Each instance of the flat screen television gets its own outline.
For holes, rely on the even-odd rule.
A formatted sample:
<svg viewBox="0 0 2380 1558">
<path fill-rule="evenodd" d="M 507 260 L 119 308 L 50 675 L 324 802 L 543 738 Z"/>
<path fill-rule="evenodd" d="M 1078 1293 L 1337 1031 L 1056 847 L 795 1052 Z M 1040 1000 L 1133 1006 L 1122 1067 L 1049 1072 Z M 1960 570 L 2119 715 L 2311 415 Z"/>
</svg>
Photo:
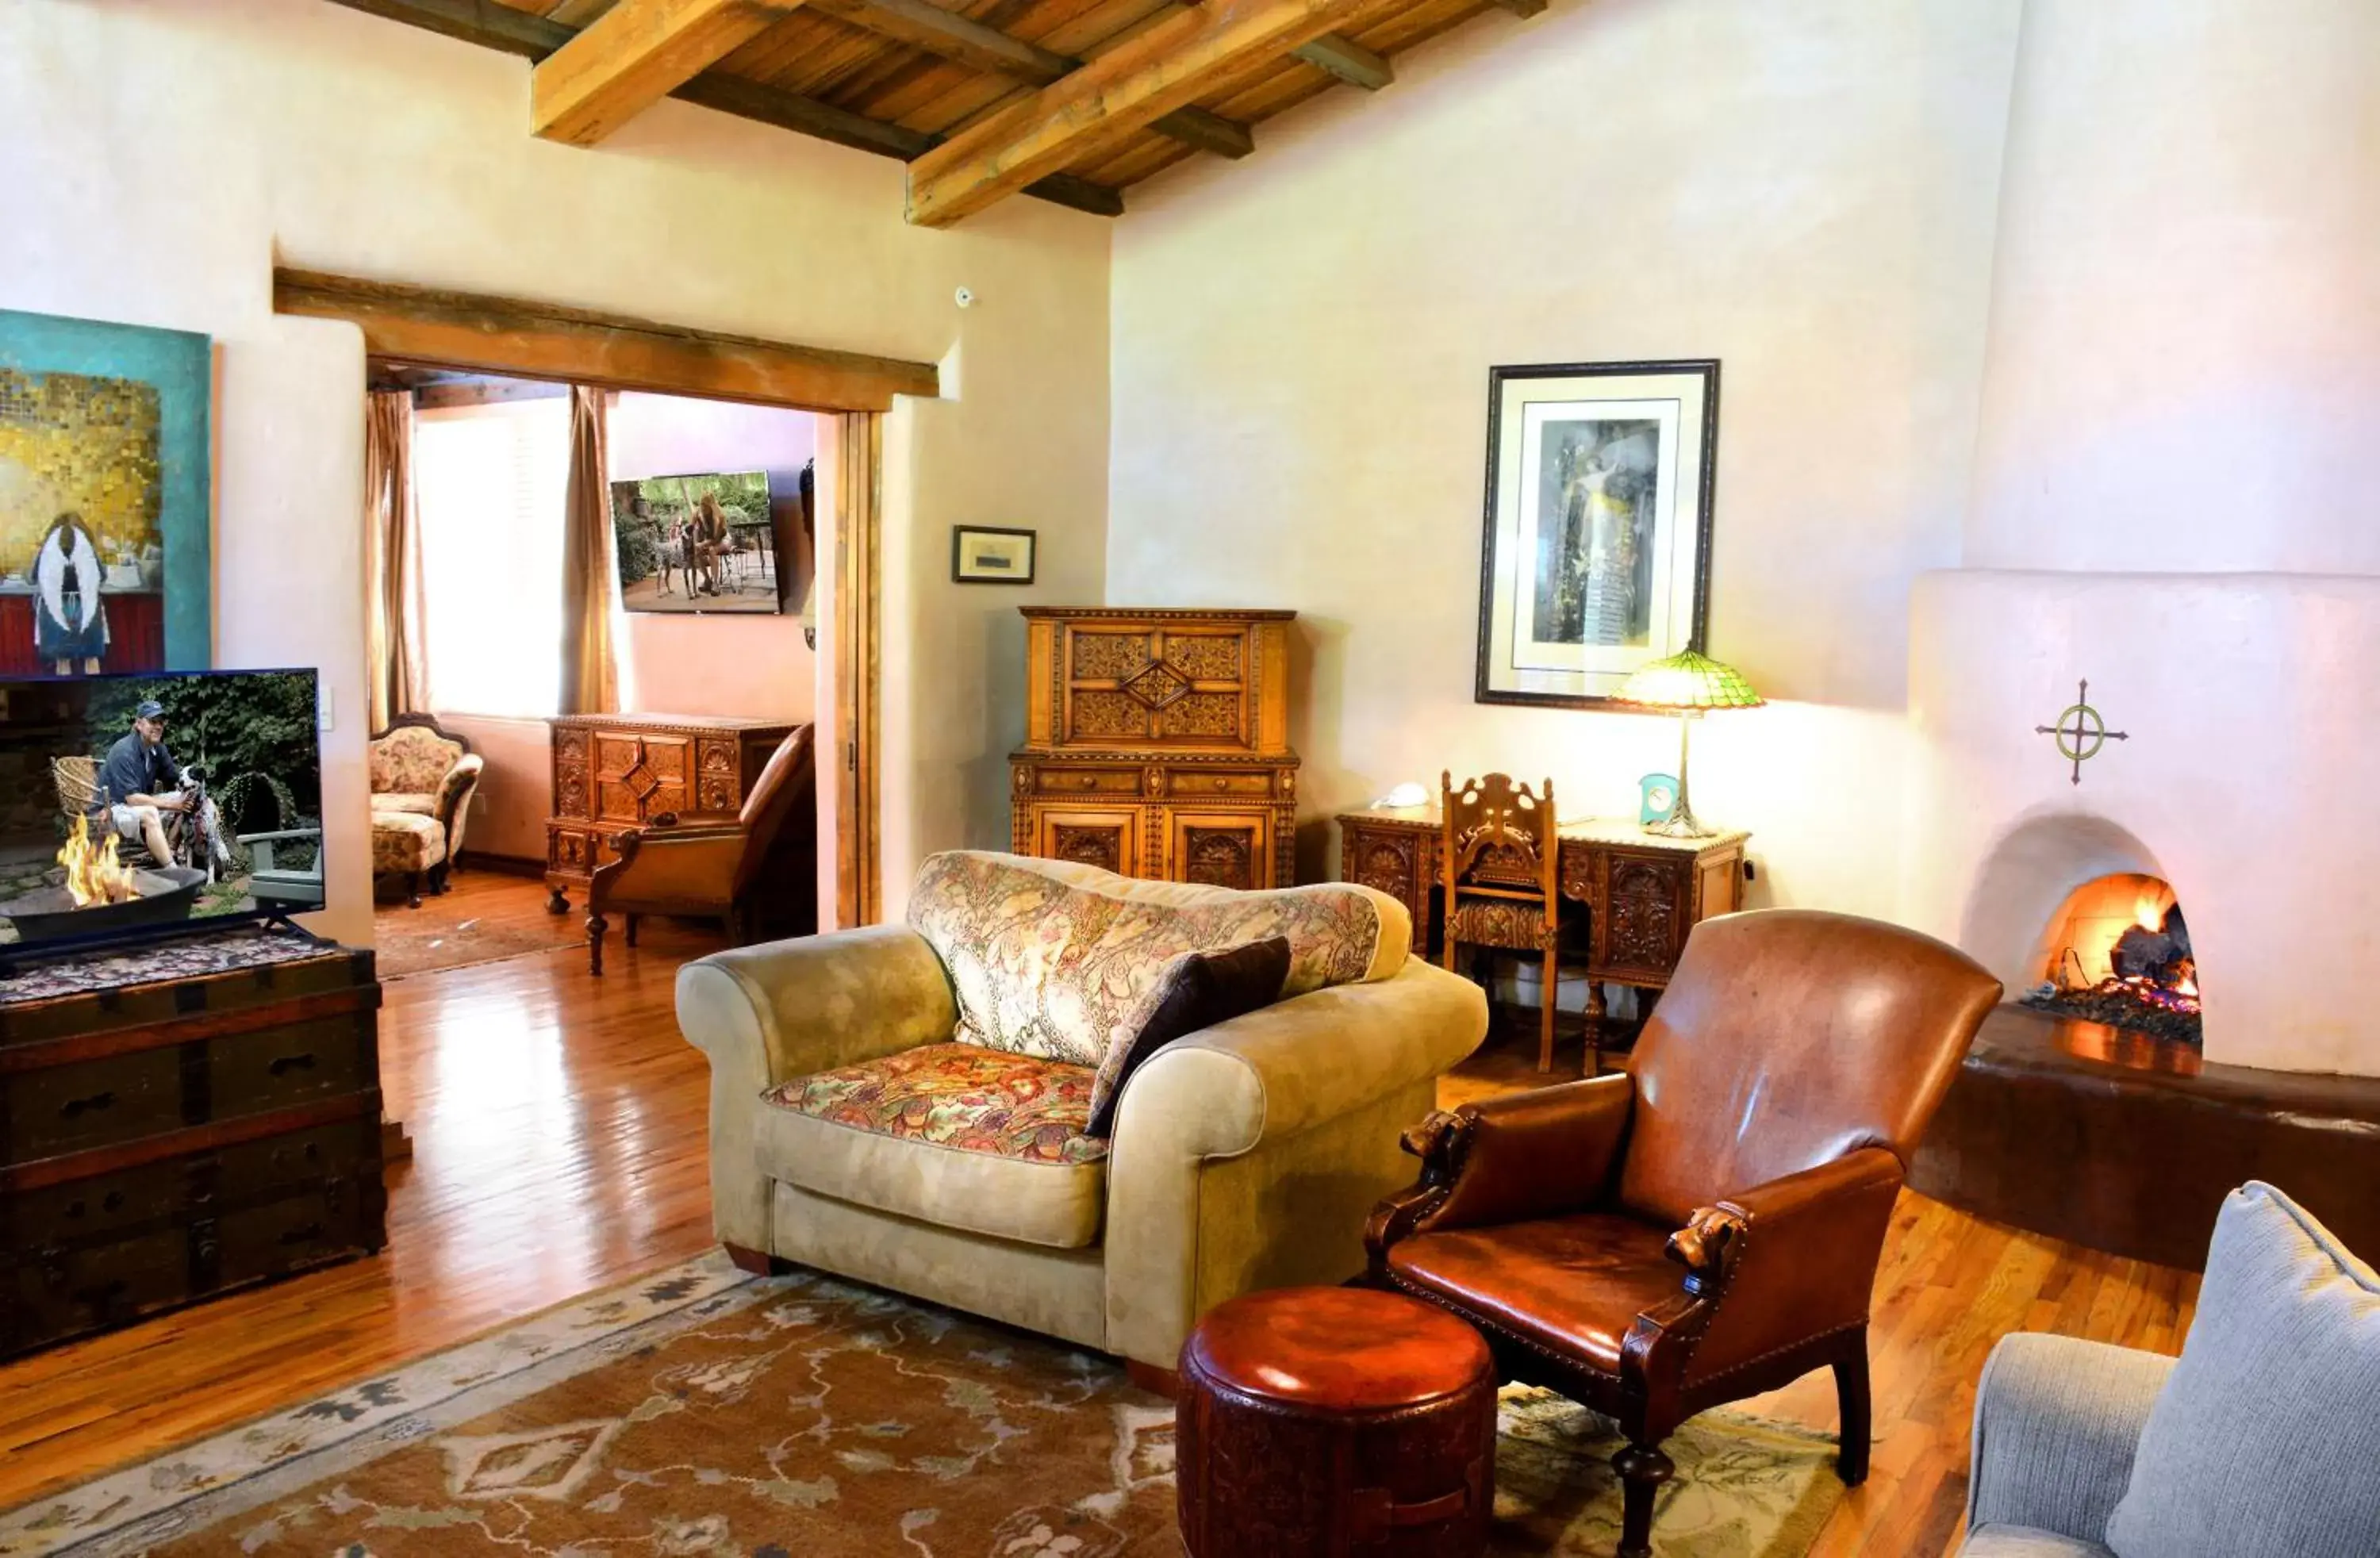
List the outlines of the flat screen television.
<svg viewBox="0 0 2380 1558">
<path fill-rule="evenodd" d="M 144 940 L 240 919 L 285 917 L 323 907 L 317 676 L 311 669 L 138 674 L 0 681 L 0 963 L 99 943 Z"/>
<path fill-rule="evenodd" d="M 675 614 L 775 614 L 783 611 L 777 532 L 766 472 L 747 471 L 658 477 L 612 482 L 611 494 L 615 545 L 624 606 L 629 612 Z"/>
</svg>

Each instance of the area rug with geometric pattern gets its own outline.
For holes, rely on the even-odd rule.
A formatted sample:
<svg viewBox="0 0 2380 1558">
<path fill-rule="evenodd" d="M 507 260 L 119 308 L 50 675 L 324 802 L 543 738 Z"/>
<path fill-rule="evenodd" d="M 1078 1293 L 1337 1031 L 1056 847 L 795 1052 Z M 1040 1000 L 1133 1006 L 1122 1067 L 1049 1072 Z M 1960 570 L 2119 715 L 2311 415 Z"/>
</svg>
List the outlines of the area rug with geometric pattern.
<svg viewBox="0 0 2380 1558">
<path fill-rule="evenodd" d="M 529 1558 L 1175 1558 L 1172 1406 L 1130 1385 L 1113 1359 L 819 1274 L 750 1277 L 714 1254 L 620 1288 L 589 1296 L 341 1391 L 0 1514 L 0 1558 L 446 1558 L 489 1552 Z M 1662 1492 L 1656 1550 L 1667 1558 L 1802 1558 L 1841 1496 L 1831 1435 L 1718 1411 L 1693 1421 L 1668 1443 L 1679 1474 Z M 1615 1549 L 1619 1503 L 1608 1424 L 1553 1395 L 1514 1388 L 1501 1400 L 1495 1552 L 1588 1558 Z"/>
</svg>

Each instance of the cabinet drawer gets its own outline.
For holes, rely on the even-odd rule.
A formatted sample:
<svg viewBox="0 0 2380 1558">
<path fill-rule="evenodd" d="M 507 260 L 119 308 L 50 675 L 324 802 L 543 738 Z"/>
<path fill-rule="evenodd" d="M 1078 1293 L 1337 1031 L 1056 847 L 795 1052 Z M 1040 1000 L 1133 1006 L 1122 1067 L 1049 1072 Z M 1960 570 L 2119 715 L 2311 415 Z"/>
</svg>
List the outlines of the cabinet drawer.
<svg viewBox="0 0 2380 1558">
<path fill-rule="evenodd" d="M 356 1091 L 360 1085 L 364 1026 L 352 1015 L 283 1029 L 214 1039 L 208 1043 L 212 1115 L 218 1119 L 264 1112 L 322 1097 L 333 1097 Z"/>
<path fill-rule="evenodd" d="M 1033 821 L 1034 854 L 1042 858 L 1070 860 L 1128 876 L 1137 876 L 1141 871 L 1140 843 L 1143 822 L 1139 811 L 1049 806 L 1038 808 Z"/>
<path fill-rule="evenodd" d="M 1035 789 L 1041 795 L 1139 795 L 1142 788 L 1142 770 L 1135 768 L 1039 767 L 1035 772 Z"/>
<path fill-rule="evenodd" d="M 212 1152 L 195 1153 L 20 1193 L 0 1206 L 0 1249 L 33 1250 L 98 1242 L 168 1217 L 204 1214 L 220 1203 L 249 1199 L 329 1178 L 368 1173 L 377 1164 L 377 1120 L 362 1119 L 233 1145 Z"/>
<path fill-rule="evenodd" d="M 1215 770 L 1200 768 L 1168 770 L 1166 776 L 1167 793 L 1172 797 L 1194 798 L 1202 797 L 1268 797 L 1273 794 L 1275 780 L 1273 770 Z"/>
<path fill-rule="evenodd" d="M 212 1253 L 219 1262 L 213 1285 L 227 1285 L 284 1273 L 355 1252 L 362 1248 L 362 1187 L 355 1181 L 333 1179 L 289 1198 L 224 1215 L 214 1228 L 220 1250 L 200 1249 L 201 1263 Z"/>
<path fill-rule="evenodd" d="M 602 830 L 552 822 L 548 823 L 548 870 L 550 875 L 583 878 L 590 876 L 595 869 L 617 858 L 616 840 L 623 830 Z"/>
<path fill-rule="evenodd" d="M 1277 879 L 1269 811 L 1234 812 L 1211 809 L 1167 810 L 1165 835 L 1168 843 L 1167 879 L 1179 882 L 1247 891 L 1288 884 Z"/>
<path fill-rule="evenodd" d="M 124 1323 L 145 1312 L 181 1301 L 190 1291 L 188 1230 L 176 1225 L 127 1240 L 67 1251 L 46 1251 L 17 1261 L 14 1280 L 19 1313 L 19 1334 L 0 1338 L 0 1347 L 11 1351 Z"/>
<path fill-rule="evenodd" d="M 11 1199 L 6 1211 L 6 1248 L 16 1250 L 30 1250 L 102 1239 L 184 1211 L 192 1199 L 189 1177 L 180 1159 L 22 1192 Z"/>
<path fill-rule="evenodd" d="M 30 1162 L 75 1150 L 129 1140 L 177 1127 L 184 1123 L 180 1048 L 168 1047 L 17 1073 L 0 1079 L 0 1095 L 5 1095 L 7 1156 L 13 1162 Z"/>
</svg>

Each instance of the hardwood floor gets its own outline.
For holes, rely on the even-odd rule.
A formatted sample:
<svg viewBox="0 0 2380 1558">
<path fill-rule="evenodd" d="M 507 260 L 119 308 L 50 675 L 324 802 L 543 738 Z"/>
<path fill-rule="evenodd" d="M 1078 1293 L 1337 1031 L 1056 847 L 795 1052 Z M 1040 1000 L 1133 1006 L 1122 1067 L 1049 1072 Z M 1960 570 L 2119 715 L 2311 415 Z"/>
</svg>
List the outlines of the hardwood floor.
<svg viewBox="0 0 2380 1558">
<path fill-rule="evenodd" d="M 709 1248 L 705 1063 L 675 1032 L 672 983 L 678 964 L 718 944 L 707 931 L 649 920 L 638 950 L 613 945 L 600 982 L 574 947 L 391 982 L 382 1021 L 382 1073 L 392 1112 L 407 1124 L 417 1156 L 391 1175 L 389 1248 L 379 1256 L 0 1367 L 0 1508 L 313 1394 Z M 1995 1227 L 1904 1192 L 1880 1268 L 1872 1333 L 1876 1442 L 1870 1480 L 1849 1495 L 1815 1554 L 1941 1554 L 1960 1527 L 1973 1382 L 1990 1345 L 2010 1330 L 2053 1331 L 2175 1352 L 2197 1292 L 2197 1278 Z M 470 872 L 420 914 L 541 914 L 542 888 L 530 882 Z M 1536 1084 L 1532 1040 L 1486 1049 L 1441 1089 L 1444 1102 Z M 1751 1410 L 1833 1430 L 1831 1380 L 1820 1374 L 1745 1405 Z"/>
<path fill-rule="evenodd" d="M 581 946 L 395 980 L 387 985 L 381 1029 L 384 1095 L 414 1142 L 414 1159 L 389 1175 L 389 1247 L 379 1256 L 210 1303 L 107 1335 L 0 1366 L 0 1507 L 324 1391 L 585 1293 L 700 1252 L 710 1243 L 704 1136 L 709 1067 L 675 1031 L 672 989 L 677 965 L 721 944 L 711 932 L 649 919 L 635 952 L 614 944 L 601 981 L 589 977 Z M 417 912 L 452 917 L 544 913 L 540 883 L 474 871 Z"/>
</svg>

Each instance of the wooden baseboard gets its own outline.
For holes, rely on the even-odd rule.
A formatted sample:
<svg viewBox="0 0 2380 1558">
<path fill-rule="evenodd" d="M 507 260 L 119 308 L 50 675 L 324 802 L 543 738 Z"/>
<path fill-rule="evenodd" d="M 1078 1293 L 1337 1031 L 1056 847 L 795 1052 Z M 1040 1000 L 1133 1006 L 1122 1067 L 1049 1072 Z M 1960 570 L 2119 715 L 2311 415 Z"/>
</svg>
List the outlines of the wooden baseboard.
<svg viewBox="0 0 2380 1558">
<path fill-rule="evenodd" d="M 1176 1371 L 1133 1359 L 1124 1359 L 1128 1380 L 1139 1388 L 1172 1401 L 1178 1398 L 1180 1384 L 1179 1375 Z"/>
<path fill-rule="evenodd" d="M 465 850 L 458 858 L 459 869 L 542 880 L 546 872 L 546 861 L 533 858 Z"/>
</svg>

